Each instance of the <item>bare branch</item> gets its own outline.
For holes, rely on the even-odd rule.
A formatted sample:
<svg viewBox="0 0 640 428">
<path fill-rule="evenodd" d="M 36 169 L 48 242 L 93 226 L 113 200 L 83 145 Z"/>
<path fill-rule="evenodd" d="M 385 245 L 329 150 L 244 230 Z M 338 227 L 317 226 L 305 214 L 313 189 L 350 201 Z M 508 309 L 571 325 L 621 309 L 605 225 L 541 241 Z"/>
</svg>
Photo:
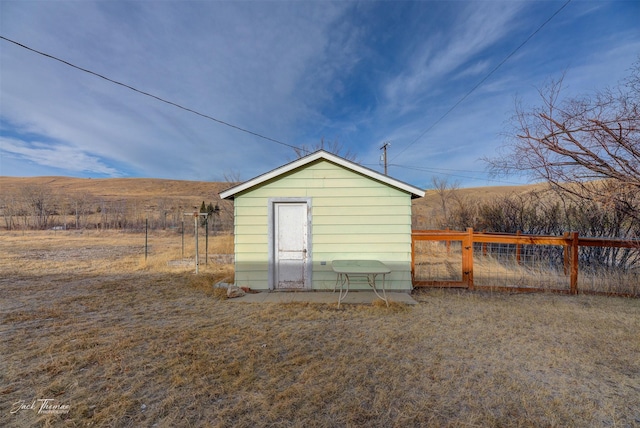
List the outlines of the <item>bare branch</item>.
<svg viewBox="0 0 640 428">
<path fill-rule="evenodd" d="M 539 106 L 526 109 L 517 101 L 511 123 L 512 129 L 507 135 L 507 143 L 496 158 L 485 158 L 490 171 L 495 175 L 508 175 L 519 173 L 535 180 L 545 180 L 571 196 L 613 205 L 618 209 L 633 211 L 633 216 L 638 217 L 640 209 L 635 196 L 640 190 L 640 92 L 640 58 L 628 78 L 614 90 L 607 89 L 591 95 L 562 99 L 562 80 L 552 81 L 539 91 L 541 101 Z"/>
</svg>

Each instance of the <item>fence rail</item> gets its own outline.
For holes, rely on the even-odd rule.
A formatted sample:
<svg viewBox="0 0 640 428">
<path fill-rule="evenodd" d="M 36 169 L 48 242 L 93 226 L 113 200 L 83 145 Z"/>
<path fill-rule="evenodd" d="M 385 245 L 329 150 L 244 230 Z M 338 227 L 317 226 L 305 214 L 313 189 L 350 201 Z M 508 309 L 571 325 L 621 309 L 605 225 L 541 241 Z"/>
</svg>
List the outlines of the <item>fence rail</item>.
<svg viewBox="0 0 640 428">
<path fill-rule="evenodd" d="M 488 289 L 526 292 L 542 290 L 573 294 L 582 293 L 629 295 L 640 296 L 640 240 L 630 240 L 582 237 L 576 232 L 568 232 L 561 236 L 551 236 L 476 232 L 470 228 L 465 231 L 435 230 L 413 230 L 412 235 L 412 279 L 414 287 L 459 287 L 472 289 Z M 603 277 L 598 278 L 594 273 L 593 262 L 586 252 L 588 248 L 599 248 L 600 255 L 607 250 L 607 256 L 613 263 L 626 264 L 620 268 L 626 276 L 623 286 L 598 286 L 597 281 L 604 281 Z M 544 270 L 552 270 L 555 285 L 543 287 L 534 285 Z M 508 286 L 500 285 L 495 272 L 491 278 L 486 275 L 487 269 L 500 272 L 513 278 Z M 579 276 L 581 272 L 590 274 L 591 286 L 580 286 Z M 474 274 L 474 263 L 483 267 L 481 275 L 484 281 L 475 281 Z M 437 244 L 435 248 L 418 248 L 421 242 L 431 242 Z M 622 256 L 614 249 L 626 249 Z M 637 264 L 628 269 L 629 260 Z M 613 283 L 615 278 L 610 273 L 609 281 Z M 614 266 L 604 266 L 611 272 Z M 424 267 L 429 268 L 425 279 Z M 529 278 L 524 281 L 525 273 Z"/>
</svg>

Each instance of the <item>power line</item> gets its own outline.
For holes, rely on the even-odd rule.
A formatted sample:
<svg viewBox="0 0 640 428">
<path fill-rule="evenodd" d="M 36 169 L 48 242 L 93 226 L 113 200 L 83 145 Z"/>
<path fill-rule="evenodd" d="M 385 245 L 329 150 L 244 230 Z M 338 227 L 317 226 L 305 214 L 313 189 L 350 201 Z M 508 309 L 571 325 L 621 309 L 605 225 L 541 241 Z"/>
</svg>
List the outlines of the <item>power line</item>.
<svg viewBox="0 0 640 428">
<path fill-rule="evenodd" d="M 394 156 L 393 160 L 405 151 L 419 140 L 447 116 L 460 104 L 476 90 L 480 86 L 495 72 L 531 39 L 545 26 L 569 4 L 573 0 L 568 0 L 558 9 L 544 22 L 517 47 L 510 53 L 481 80 L 473 87 L 460 99 L 441 116 L 415 139 Z"/>
<path fill-rule="evenodd" d="M 395 164 L 388 164 L 391 166 L 407 169 L 429 172 L 437 174 L 449 176 L 474 180 L 481 180 L 499 183 L 514 185 L 522 185 L 522 183 L 518 183 L 500 180 L 492 179 L 484 177 L 475 177 L 449 173 L 440 171 L 454 171 L 466 172 L 463 170 L 446 169 L 438 168 L 432 168 L 424 167 L 410 166 Z M 478 171 L 465 171 L 468 172 L 476 172 L 481 173 Z"/>
<path fill-rule="evenodd" d="M 81 67 L 50 54 L 40 51 L 8 38 L 0 35 L 0 39 L 7 41 L 25 49 L 43 56 L 54 60 L 76 69 L 100 78 L 112 83 L 126 88 L 138 93 L 157 100 L 194 114 L 221 124 L 249 134 L 296 150 L 301 150 L 308 153 L 308 150 L 292 145 L 283 142 L 266 136 L 205 114 L 171 101 L 141 90 L 127 84 L 120 82 L 88 69 Z"/>
<path fill-rule="evenodd" d="M 448 172 L 461 172 L 470 173 L 485 174 L 486 172 L 485 171 L 473 170 L 463 169 L 465 170 L 457 169 L 439 168 L 431 167 L 409 166 L 405 165 L 391 164 L 393 166 L 402 167 L 400 168 L 417 169 L 422 169 L 424 168 L 430 171 L 437 171 L 445 173 Z"/>
</svg>

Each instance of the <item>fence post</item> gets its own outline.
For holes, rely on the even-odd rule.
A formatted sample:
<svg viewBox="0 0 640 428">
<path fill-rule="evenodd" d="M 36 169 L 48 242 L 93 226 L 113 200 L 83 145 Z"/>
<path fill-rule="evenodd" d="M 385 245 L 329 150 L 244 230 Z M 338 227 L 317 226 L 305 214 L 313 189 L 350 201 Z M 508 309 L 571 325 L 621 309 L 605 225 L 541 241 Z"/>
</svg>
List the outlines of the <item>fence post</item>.
<svg viewBox="0 0 640 428">
<path fill-rule="evenodd" d="M 205 218 L 205 234 L 206 232 L 205 239 L 205 265 L 208 265 L 208 228 L 209 230 L 208 224 L 208 220 L 209 216 L 207 213 L 207 216 Z"/>
<path fill-rule="evenodd" d="M 415 237 L 412 231 L 411 238 L 411 273 L 412 287 L 415 279 Z"/>
<path fill-rule="evenodd" d="M 148 252 L 148 218 L 146 218 L 145 221 L 145 261 L 147 260 Z"/>
<path fill-rule="evenodd" d="M 470 291 L 474 289 L 473 274 L 473 228 L 467 228 L 467 235 L 464 239 L 462 244 L 464 252 L 464 255 L 462 259 L 463 263 L 463 272 L 466 277 L 467 287 Z"/>
<path fill-rule="evenodd" d="M 199 217 L 198 212 L 194 212 L 193 215 L 194 219 L 195 239 L 195 273 L 198 274 L 199 272 L 199 255 L 198 234 L 198 223 Z"/>
<path fill-rule="evenodd" d="M 571 246 L 567 243 L 571 238 L 569 232 L 563 232 L 563 236 L 565 240 L 565 243 L 563 247 L 563 267 L 564 275 L 568 275 L 570 271 L 571 255 Z"/>
<path fill-rule="evenodd" d="M 578 232 L 572 232 L 571 249 L 571 269 L 570 286 L 570 290 L 571 294 L 578 294 L 578 278 L 579 248 L 578 244 L 579 240 Z"/>
<path fill-rule="evenodd" d="M 517 265 L 520 265 L 521 261 L 521 245 L 518 240 L 518 242 L 516 244 L 516 261 Z M 521 231 L 518 230 L 516 233 L 516 237 L 520 237 L 521 235 Z"/>
<path fill-rule="evenodd" d="M 450 241 L 448 240 L 446 241 L 446 245 L 447 257 L 451 256 L 450 255 Z M 448 227 L 445 229 L 448 234 L 450 231 L 449 227 Z"/>
</svg>

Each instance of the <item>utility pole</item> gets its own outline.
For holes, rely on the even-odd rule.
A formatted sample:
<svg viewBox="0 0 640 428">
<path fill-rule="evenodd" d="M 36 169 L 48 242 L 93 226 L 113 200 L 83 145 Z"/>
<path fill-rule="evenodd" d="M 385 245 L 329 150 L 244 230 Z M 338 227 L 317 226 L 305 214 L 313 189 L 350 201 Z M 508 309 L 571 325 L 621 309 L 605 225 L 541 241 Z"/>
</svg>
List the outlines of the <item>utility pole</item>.
<svg viewBox="0 0 640 428">
<path fill-rule="evenodd" d="M 388 170 L 387 153 L 387 149 L 390 145 L 390 142 L 386 141 L 388 142 L 384 142 L 380 149 L 383 150 L 382 160 L 384 163 L 384 174 L 388 176 Z"/>
</svg>

